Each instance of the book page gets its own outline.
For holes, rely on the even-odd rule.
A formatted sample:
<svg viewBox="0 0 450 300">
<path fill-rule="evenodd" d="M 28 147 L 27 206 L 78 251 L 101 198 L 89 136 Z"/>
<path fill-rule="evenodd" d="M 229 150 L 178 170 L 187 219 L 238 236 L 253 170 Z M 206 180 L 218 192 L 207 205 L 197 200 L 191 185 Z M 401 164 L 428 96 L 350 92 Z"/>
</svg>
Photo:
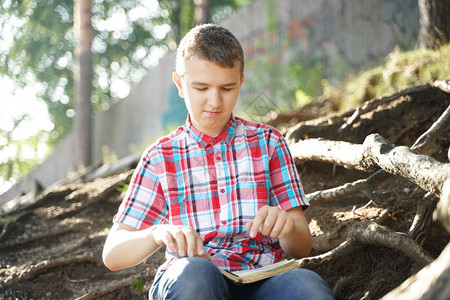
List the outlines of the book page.
<svg viewBox="0 0 450 300">
<path fill-rule="evenodd" d="M 259 268 L 255 269 L 243 270 L 239 271 L 235 271 L 231 272 L 233 274 L 237 276 L 245 276 L 254 273 L 261 273 L 266 272 L 286 264 L 290 264 L 291 262 L 295 261 L 295 259 L 287 260 L 285 258 L 285 260 L 269 265 Z"/>
</svg>

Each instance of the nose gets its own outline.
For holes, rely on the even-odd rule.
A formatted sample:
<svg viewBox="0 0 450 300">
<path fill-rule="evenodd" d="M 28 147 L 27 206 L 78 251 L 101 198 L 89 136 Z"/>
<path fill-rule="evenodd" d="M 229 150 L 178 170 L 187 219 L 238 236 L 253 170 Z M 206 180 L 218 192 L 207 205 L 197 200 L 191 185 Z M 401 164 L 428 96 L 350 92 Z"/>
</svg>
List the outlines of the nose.
<svg viewBox="0 0 450 300">
<path fill-rule="evenodd" d="M 222 97 L 221 92 L 217 89 L 210 89 L 210 92 L 208 96 L 207 102 L 210 107 L 215 108 L 219 108 L 222 104 Z"/>
</svg>

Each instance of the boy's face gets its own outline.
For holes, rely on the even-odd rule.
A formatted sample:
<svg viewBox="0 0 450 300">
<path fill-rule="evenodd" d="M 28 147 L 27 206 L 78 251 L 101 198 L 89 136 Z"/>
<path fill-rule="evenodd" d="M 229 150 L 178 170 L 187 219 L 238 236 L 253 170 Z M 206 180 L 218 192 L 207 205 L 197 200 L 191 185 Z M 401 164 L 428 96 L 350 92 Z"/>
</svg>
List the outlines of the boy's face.
<svg viewBox="0 0 450 300">
<path fill-rule="evenodd" d="M 245 75 L 241 75 L 239 62 L 233 68 L 221 67 L 214 63 L 204 59 L 199 58 L 195 55 L 190 59 L 185 62 L 185 74 L 181 77 L 175 73 L 173 75 L 174 82 L 177 86 L 180 96 L 185 99 L 186 106 L 193 126 L 202 132 L 211 136 L 215 136 L 222 130 L 229 120 L 236 103 L 242 83 Z"/>
</svg>

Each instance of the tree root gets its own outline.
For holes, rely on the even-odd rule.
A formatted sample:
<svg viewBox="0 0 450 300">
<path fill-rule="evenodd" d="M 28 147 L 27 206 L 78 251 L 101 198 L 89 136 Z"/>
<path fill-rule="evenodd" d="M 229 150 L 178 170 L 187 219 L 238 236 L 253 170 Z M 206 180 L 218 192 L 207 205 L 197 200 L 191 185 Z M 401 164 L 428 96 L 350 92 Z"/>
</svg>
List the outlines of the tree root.
<svg viewBox="0 0 450 300">
<path fill-rule="evenodd" d="M 137 280 L 141 279 L 141 276 L 137 276 L 130 278 L 126 278 L 126 279 L 118 283 L 113 284 L 107 288 L 94 290 L 76 298 L 74 299 L 77 300 L 92 300 L 115 292 L 123 289 L 131 287 Z"/>
<path fill-rule="evenodd" d="M 379 292 L 381 289 L 386 283 L 386 279 L 382 278 L 381 280 L 373 282 L 367 287 L 366 291 L 362 296 L 360 299 L 363 300 L 367 300 L 378 299 L 377 294 L 378 296 Z"/>
<path fill-rule="evenodd" d="M 367 221 L 354 226 L 348 234 L 347 240 L 342 243 L 337 247 L 330 251 L 323 254 L 302 259 L 302 265 L 308 266 L 322 263 L 345 256 L 362 249 L 363 245 L 380 246 L 398 250 L 417 264 L 422 267 L 430 263 L 434 259 L 430 255 L 417 244 L 414 240 L 404 233 L 399 233 L 385 226 L 383 226 L 371 221 Z"/>
<path fill-rule="evenodd" d="M 18 222 L 23 218 L 31 214 L 33 214 L 33 211 L 31 210 L 26 210 L 28 211 L 24 211 L 15 216 L 15 217 L 4 224 L 2 231 L 0 234 L 0 241 L 2 241 L 5 237 L 13 224 Z"/>
<path fill-rule="evenodd" d="M 80 202 L 73 206 L 62 213 L 53 217 L 59 219 L 63 219 L 68 218 L 82 211 L 100 200 L 104 199 L 113 193 L 117 192 L 117 188 L 123 183 L 125 183 L 132 174 L 134 170 L 130 170 L 119 175 L 114 176 L 106 178 L 100 178 L 89 184 L 85 184 L 83 188 L 75 191 L 65 197 L 65 201 L 72 201 L 76 200 Z M 97 187 L 93 189 L 92 186 Z M 98 188 L 99 185 L 102 188 Z"/>
<path fill-rule="evenodd" d="M 445 179 L 450 178 L 450 164 L 444 164 L 428 156 L 415 153 L 410 148 L 403 146 L 396 146 L 390 143 L 378 134 L 370 134 L 363 143 L 367 148 L 369 157 L 375 162 L 384 170 L 392 174 L 403 176 L 416 184 L 425 190 L 434 194 L 440 196 Z"/>
<path fill-rule="evenodd" d="M 421 246 L 425 240 L 431 226 L 432 222 L 432 215 L 438 201 L 438 198 L 431 194 L 432 193 L 427 193 L 420 201 L 418 206 L 417 211 L 409 230 L 408 235 L 416 241 Z"/>
<path fill-rule="evenodd" d="M 373 110 L 377 107 L 381 105 L 403 97 L 412 93 L 421 92 L 426 90 L 430 88 L 430 84 L 426 84 L 428 85 L 416 86 L 405 89 L 390 96 L 375 99 L 365 102 L 362 106 L 358 106 L 348 120 L 340 127 L 339 131 L 343 131 L 358 121 L 361 115 L 365 113 Z"/>
<path fill-rule="evenodd" d="M 445 299 L 449 299 L 450 265 L 450 244 L 448 244 L 446 248 L 442 251 L 440 256 L 432 263 L 424 268 L 414 275 L 409 278 L 396 288 L 383 297 L 382 300 L 424 300 Z"/>
<path fill-rule="evenodd" d="M 296 161 L 307 160 L 314 160 L 337 164 L 346 168 L 352 168 L 369 172 L 375 170 L 377 166 L 373 162 L 372 160 L 367 160 L 363 145 L 340 141 L 332 141 L 321 139 L 305 139 L 307 140 L 302 140 L 290 146 L 289 148 L 293 157 Z"/>
<path fill-rule="evenodd" d="M 7 286 L 13 285 L 26 280 L 30 280 L 34 278 L 40 274 L 50 269 L 60 266 L 64 266 L 72 264 L 87 263 L 95 263 L 100 264 L 101 262 L 99 258 L 101 254 L 95 254 L 90 252 L 82 254 L 73 256 L 66 258 L 61 258 L 46 260 L 40 262 L 34 265 L 29 266 L 23 270 L 19 276 L 11 279 L 3 284 Z"/>
<path fill-rule="evenodd" d="M 341 236 L 340 232 L 343 227 L 344 227 L 341 223 L 337 228 L 332 231 L 312 238 L 312 249 L 319 252 L 324 252 L 332 250 L 335 247 L 331 241 L 334 240 L 338 240 Z"/>
<path fill-rule="evenodd" d="M 351 183 L 347 183 L 341 186 L 308 194 L 307 197 L 310 201 L 311 205 L 318 205 L 346 197 L 361 193 L 368 197 L 368 198 L 377 201 L 378 195 L 373 192 L 376 185 L 380 184 L 389 177 L 389 173 L 383 170 L 379 170 L 367 178 L 355 181 Z M 450 105 L 424 134 L 420 136 L 411 147 L 411 150 L 421 153 L 425 152 L 428 147 L 450 126 Z M 353 154 L 359 157 L 363 157 L 362 153 L 354 153 L 362 150 L 361 145 L 353 145 L 358 147 L 353 147 L 344 142 L 338 142 L 344 144 L 347 150 L 353 149 Z M 300 154 L 302 147 L 296 146 L 298 144 L 293 144 L 294 149 L 293 156 L 302 157 L 302 159 L 311 159 L 306 155 Z M 328 161 L 329 162 L 337 163 L 340 161 L 344 163 L 347 167 L 351 165 L 351 159 L 339 159 L 341 160 Z M 363 167 L 365 164 L 356 163 L 356 165 Z M 318 159 L 320 156 L 314 154 L 314 159 Z M 327 152 L 336 153 L 336 151 L 324 150 Z M 315 147 L 316 150 L 323 147 Z M 317 143 L 319 139 L 314 142 Z"/>
<path fill-rule="evenodd" d="M 34 242 L 41 240 L 55 237 L 66 234 L 71 233 L 76 231 L 76 228 L 71 227 L 73 228 L 66 228 L 59 230 L 46 233 L 38 234 L 26 239 L 18 240 L 16 240 L 10 243 L 6 243 L 0 246 L 0 249 L 4 251 L 4 250 L 12 248 L 18 247 Z"/>
<path fill-rule="evenodd" d="M 19 213 L 28 210 L 32 210 L 36 208 L 40 207 L 44 204 L 50 202 L 55 199 L 61 199 L 82 187 L 82 184 L 69 184 L 71 185 L 56 186 L 58 187 L 51 188 L 45 191 L 40 195 L 31 203 L 15 210 L 14 213 Z"/>
<path fill-rule="evenodd" d="M 60 256 L 64 255 L 68 253 L 73 253 L 77 249 L 84 245 L 89 239 L 89 237 L 90 236 L 86 235 L 76 241 L 75 242 L 73 246 L 65 248 L 64 251 L 60 252 L 59 254 Z"/>
</svg>

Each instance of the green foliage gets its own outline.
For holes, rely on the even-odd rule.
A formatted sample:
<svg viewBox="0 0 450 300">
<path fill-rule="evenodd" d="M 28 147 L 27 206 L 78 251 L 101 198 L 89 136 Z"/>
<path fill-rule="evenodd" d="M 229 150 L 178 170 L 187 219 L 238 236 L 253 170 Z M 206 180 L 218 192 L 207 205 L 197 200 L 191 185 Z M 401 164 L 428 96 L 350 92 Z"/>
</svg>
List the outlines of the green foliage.
<svg viewBox="0 0 450 300">
<path fill-rule="evenodd" d="M 73 0 L 12 0 L 0 2 L 0 43 L 9 47 L 0 47 L 0 73 L 13 79 L 18 87 L 22 88 L 35 81 L 43 85 L 37 96 L 46 102 L 54 127 L 51 133 L 41 132 L 41 136 L 47 134 L 49 147 L 55 146 L 72 128 L 74 112 L 74 93 L 73 74 L 75 41 L 73 31 Z M 189 0 L 162 0 L 158 1 L 142 0 L 92 0 L 92 22 L 94 33 L 92 49 L 93 55 L 93 86 L 91 99 L 94 111 L 106 110 L 121 97 L 125 96 L 129 87 L 138 82 L 148 69 L 157 63 L 159 58 L 171 49 L 175 49 L 178 38 L 192 27 L 194 4 Z M 10 175 L 17 179 L 23 176 L 37 161 L 23 159 L 18 148 L 17 155 L 6 162 L 0 162 L 0 176 L 6 179 Z M 211 20 L 217 21 L 229 15 L 238 7 L 248 4 L 252 0 L 213 0 L 211 8 Z M 8 144 L 16 143 L 19 148 L 26 145 L 31 141 L 13 141 L 8 138 Z M 13 36 L 10 43 L 3 43 L 8 35 Z M 0 132 L 3 138 L 7 133 Z"/>
<path fill-rule="evenodd" d="M 278 112 L 285 112 L 300 107 L 309 103 L 323 91 L 320 84 L 323 74 L 323 67 L 321 62 L 317 62 L 308 64 L 304 64 L 300 61 L 285 65 L 262 58 L 258 58 L 247 62 L 246 73 L 250 76 L 247 76 L 245 86 L 247 90 L 246 95 L 242 97 L 243 107 L 251 104 L 255 95 L 263 92 L 267 93 L 274 103 Z"/>
<path fill-rule="evenodd" d="M 270 98 L 273 105 L 273 110 L 279 112 L 285 112 L 306 105 L 322 93 L 322 87 L 320 83 L 323 76 L 323 63 L 320 61 L 313 61 L 305 62 L 300 59 L 300 54 L 294 55 L 295 58 L 288 62 L 281 61 L 281 57 L 280 52 L 289 47 L 290 42 L 287 33 L 280 32 L 276 12 L 277 7 L 275 1 L 264 1 L 266 7 L 267 21 L 266 33 L 261 36 L 255 43 L 255 53 L 257 53 L 257 58 L 246 60 L 246 70 L 245 93 L 243 93 L 241 103 L 247 113 L 253 114 L 250 107 L 255 104 L 255 96 L 264 93 Z"/>
<path fill-rule="evenodd" d="M 386 57 L 386 62 L 384 65 L 371 69 L 349 78 L 343 87 L 339 88 L 333 88 L 327 87 L 328 92 L 325 96 L 333 98 L 339 98 L 341 103 L 341 108 L 344 110 L 370 99 L 377 98 L 394 93 L 411 86 L 425 84 L 431 81 L 449 79 L 450 69 L 450 43 L 435 50 L 427 49 L 417 50 L 402 52 L 398 49 L 396 49 Z"/>
<path fill-rule="evenodd" d="M 137 292 L 140 293 L 142 293 L 144 285 L 144 281 L 142 280 L 137 280 L 132 284 L 131 288 Z"/>
<path fill-rule="evenodd" d="M 119 187 L 116 188 L 117 191 L 121 193 L 126 192 L 128 190 L 129 184 L 123 183 L 121 183 Z"/>
</svg>

